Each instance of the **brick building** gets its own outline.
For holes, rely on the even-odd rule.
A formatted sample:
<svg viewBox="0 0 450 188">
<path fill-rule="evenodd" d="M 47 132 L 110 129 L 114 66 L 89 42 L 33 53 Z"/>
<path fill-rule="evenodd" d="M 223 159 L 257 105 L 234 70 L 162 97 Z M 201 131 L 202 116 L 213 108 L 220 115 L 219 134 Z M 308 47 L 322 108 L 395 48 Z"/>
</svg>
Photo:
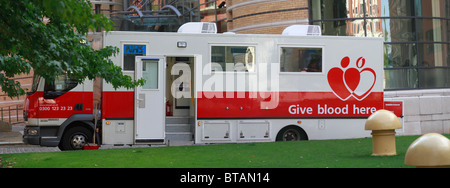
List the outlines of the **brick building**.
<svg viewBox="0 0 450 188">
<path fill-rule="evenodd" d="M 226 13 L 227 8 L 225 0 L 199 0 L 199 5 L 200 3 L 199 10 L 200 8 L 201 21 L 204 22 L 212 22 L 216 23 L 218 32 L 219 33 L 227 32 L 227 25 L 229 25 L 229 23 L 227 23 L 227 18 L 228 20 Z"/>
<path fill-rule="evenodd" d="M 308 0 L 227 0 L 226 3 L 227 7 L 228 29 L 229 32 L 241 33 L 246 34 L 246 33 L 259 34 L 281 34 L 286 27 L 291 25 L 298 24 L 307 25 L 309 22 Z"/>
</svg>

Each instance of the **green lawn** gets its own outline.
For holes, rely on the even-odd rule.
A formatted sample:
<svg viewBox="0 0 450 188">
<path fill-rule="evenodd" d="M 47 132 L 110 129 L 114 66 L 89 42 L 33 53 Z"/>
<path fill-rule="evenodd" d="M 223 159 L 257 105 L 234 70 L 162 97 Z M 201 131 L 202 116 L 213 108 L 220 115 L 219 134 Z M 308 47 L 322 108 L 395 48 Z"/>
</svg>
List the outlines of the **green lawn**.
<svg viewBox="0 0 450 188">
<path fill-rule="evenodd" d="M 234 144 L 223 144 L 192 146 L 146 148 L 111 149 L 107 150 L 34 153 L 4 154 L 0 155 L 3 167 L 26 168 L 52 168 L 56 167 L 71 168 L 107 168 L 111 167 L 118 168 L 126 167 L 131 168 L 152 167 L 163 168 L 301 168 L 305 167 L 320 168 L 357 168 L 361 167 L 374 168 L 395 168 L 410 167 L 404 165 L 404 156 L 408 147 L 418 136 L 405 136 L 396 138 L 397 151 L 398 155 L 389 157 L 372 157 L 372 138 L 359 139 L 291 142 Z"/>
</svg>

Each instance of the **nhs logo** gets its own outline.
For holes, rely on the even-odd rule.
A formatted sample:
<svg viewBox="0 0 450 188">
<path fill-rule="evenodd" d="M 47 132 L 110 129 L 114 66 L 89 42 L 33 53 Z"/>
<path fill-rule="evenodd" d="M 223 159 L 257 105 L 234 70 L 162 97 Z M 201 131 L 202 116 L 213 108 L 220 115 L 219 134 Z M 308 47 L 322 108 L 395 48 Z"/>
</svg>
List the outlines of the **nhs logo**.
<svg viewBox="0 0 450 188">
<path fill-rule="evenodd" d="M 124 45 L 124 54 L 134 54 L 138 55 L 145 54 L 146 52 L 146 45 Z"/>
</svg>

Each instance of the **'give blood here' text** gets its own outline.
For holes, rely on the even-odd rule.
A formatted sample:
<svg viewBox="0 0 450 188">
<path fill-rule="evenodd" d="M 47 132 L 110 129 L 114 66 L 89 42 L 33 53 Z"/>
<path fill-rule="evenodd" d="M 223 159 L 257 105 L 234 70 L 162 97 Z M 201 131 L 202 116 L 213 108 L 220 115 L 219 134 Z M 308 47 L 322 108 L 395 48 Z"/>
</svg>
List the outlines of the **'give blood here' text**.
<svg viewBox="0 0 450 188">
<path fill-rule="evenodd" d="M 378 110 L 374 107 L 368 107 L 358 106 L 355 104 L 351 105 L 347 105 L 340 107 L 335 107 L 324 104 L 325 105 L 318 104 L 316 108 L 305 106 L 300 106 L 298 103 L 297 105 L 293 105 L 289 106 L 288 110 L 290 114 L 295 115 L 301 115 L 299 114 L 306 115 L 352 115 L 350 114 L 357 115 L 369 115 L 377 111 Z"/>
</svg>

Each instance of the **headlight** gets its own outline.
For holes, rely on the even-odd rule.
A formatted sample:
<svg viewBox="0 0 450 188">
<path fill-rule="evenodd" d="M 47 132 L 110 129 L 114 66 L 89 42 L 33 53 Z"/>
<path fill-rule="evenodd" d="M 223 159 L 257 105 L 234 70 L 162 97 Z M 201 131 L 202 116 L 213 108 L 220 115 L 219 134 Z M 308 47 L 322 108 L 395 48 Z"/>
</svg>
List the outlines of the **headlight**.
<svg viewBox="0 0 450 188">
<path fill-rule="evenodd" d="M 26 128 L 25 133 L 28 135 L 38 135 L 38 130 L 31 128 Z"/>
</svg>

